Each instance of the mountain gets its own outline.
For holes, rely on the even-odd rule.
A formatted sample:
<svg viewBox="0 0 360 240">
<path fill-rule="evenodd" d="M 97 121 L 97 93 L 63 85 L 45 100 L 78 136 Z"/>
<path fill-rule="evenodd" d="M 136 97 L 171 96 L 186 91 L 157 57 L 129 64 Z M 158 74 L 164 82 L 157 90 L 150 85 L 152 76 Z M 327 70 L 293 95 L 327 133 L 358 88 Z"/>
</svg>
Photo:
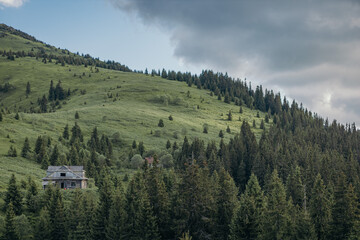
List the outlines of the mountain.
<svg viewBox="0 0 360 240">
<path fill-rule="evenodd" d="M 239 132 L 244 119 L 252 124 L 254 120 L 257 127 L 252 129 L 259 140 L 263 130 L 259 126 L 267 114 L 242 106 L 243 113 L 240 113 L 240 106 L 224 103 L 208 90 L 200 89 L 193 84 L 190 88 L 185 82 L 173 81 L 161 77 L 132 72 L 128 67 L 112 61 L 102 62 L 87 55 L 81 56 L 64 49 L 59 49 L 44 43 L 25 33 L 2 24 L 0 28 L 0 87 L 1 91 L 0 100 L 3 118 L 0 133 L 0 156 L 1 166 L 0 190 L 4 190 L 11 172 L 15 172 L 22 179 L 30 174 L 39 178 L 45 174 L 35 162 L 33 156 L 26 159 L 19 156 L 26 136 L 33 151 L 38 136 L 45 136 L 53 140 L 48 152 L 50 156 L 53 147 L 58 144 L 60 148 L 63 144 L 58 140 L 67 124 L 72 128 L 77 121 L 87 142 L 93 129 L 97 127 L 99 134 L 105 134 L 112 140 L 114 151 L 112 158 L 115 166 L 126 166 L 129 151 L 134 140 L 138 143 L 143 142 L 147 151 L 153 150 L 162 155 L 166 152 L 166 142 L 181 144 L 186 135 L 191 142 L 194 138 L 200 138 L 207 142 L 211 140 L 220 141 L 219 132 L 223 130 L 225 143 Z M 60 80 L 62 89 L 71 95 L 63 99 L 54 101 L 48 100 L 46 112 L 41 112 L 41 101 L 44 95 L 48 99 L 51 80 L 55 88 Z M 19 157 L 7 157 L 10 146 L 15 146 Z M 164 121 L 164 127 L 157 127 L 160 119 Z M 27 83 L 30 83 L 30 93 L 26 94 Z M 62 154 L 68 154 L 68 147 L 64 147 Z M 269 129 L 271 123 L 265 123 L 265 129 Z M 232 121 L 228 120 L 229 110 L 232 115 Z M 79 114 L 79 119 L 75 119 L 75 113 Z M 208 133 L 203 133 L 205 125 Z M 231 133 L 226 132 L 228 125 Z M 14 119 L 18 113 L 19 119 Z M 174 120 L 169 120 L 170 114 Z"/>
</svg>

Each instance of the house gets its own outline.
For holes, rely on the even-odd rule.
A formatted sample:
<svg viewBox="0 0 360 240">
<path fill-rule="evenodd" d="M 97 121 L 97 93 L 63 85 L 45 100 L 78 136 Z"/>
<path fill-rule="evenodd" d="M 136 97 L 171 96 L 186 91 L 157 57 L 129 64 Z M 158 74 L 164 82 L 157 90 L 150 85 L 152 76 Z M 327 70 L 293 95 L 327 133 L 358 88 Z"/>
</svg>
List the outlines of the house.
<svg viewBox="0 0 360 240">
<path fill-rule="evenodd" d="M 148 165 L 148 166 L 152 167 L 153 165 L 154 159 L 151 155 L 150 157 L 145 157 L 145 160 Z"/>
<path fill-rule="evenodd" d="M 87 188 L 87 182 L 88 178 L 85 177 L 85 171 L 83 167 L 84 166 L 48 166 L 47 173 L 46 177 L 41 180 L 43 180 L 42 185 L 44 190 L 50 183 L 57 186 L 63 189 L 86 188 Z"/>
</svg>

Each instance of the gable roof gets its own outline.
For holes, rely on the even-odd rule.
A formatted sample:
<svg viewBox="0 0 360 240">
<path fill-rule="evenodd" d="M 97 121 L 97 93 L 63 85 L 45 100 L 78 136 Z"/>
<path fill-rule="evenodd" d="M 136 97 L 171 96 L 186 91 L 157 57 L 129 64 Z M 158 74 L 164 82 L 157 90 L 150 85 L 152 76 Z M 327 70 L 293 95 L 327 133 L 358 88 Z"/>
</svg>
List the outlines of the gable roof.
<svg viewBox="0 0 360 240">
<path fill-rule="evenodd" d="M 85 169 L 84 171 L 83 166 L 67 166 L 63 165 L 65 166 L 48 166 L 47 175 L 43 180 L 47 180 L 64 179 L 83 180 L 87 180 L 87 179 L 84 174 L 85 173 Z M 65 175 L 67 176 L 61 176 L 61 172 L 69 173 Z"/>
</svg>

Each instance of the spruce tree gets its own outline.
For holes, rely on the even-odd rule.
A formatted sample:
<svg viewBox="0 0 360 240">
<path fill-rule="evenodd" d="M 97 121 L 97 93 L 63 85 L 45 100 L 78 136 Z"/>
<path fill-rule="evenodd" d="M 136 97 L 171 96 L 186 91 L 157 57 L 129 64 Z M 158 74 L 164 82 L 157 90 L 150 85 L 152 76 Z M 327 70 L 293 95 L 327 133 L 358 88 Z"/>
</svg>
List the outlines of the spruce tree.
<svg viewBox="0 0 360 240">
<path fill-rule="evenodd" d="M 132 144 L 132 149 L 136 149 L 137 148 L 137 144 L 135 140 L 134 140 Z"/>
<path fill-rule="evenodd" d="M 62 135 L 64 139 L 69 140 L 69 128 L 67 123 L 66 126 L 64 128 L 63 135 Z"/>
<path fill-rule="evenodd" d="M 49 211 L 50 223 L 50 227 L 51 239 L 54 240 L 63 240 L 67 239 L 66 218 L 63 200 L 62 199 L 62 195 L 59 189 L 57 188 L 54 193 L 51 200 L 50 205 Z"/>
<path fill-rule="evenodd" d="M 3 120 L 3 116 L 0 110 L 0 122 L 4 121 Z"/>
<path fill-rule="evenodd" d="M 160 119 L 158 125 L 158 127 L 164 127 L 164 123 L 162 119 Z"/>
<path fill-rule="evenodd" d="M 51 165 L 56 166 L 57 164 L 57 163 L 59 156 L 59 151 L 57 145 L 55 145 L 55 146 L 50 156 L 50 157 L 49 161 Z"/>
<path fill-rule="evenodd" d="M 331 216 L 331 207 L 330 194 L 327 190 L 319 173 L 316 177 L 313 188 L 312 187 L 311 197 L 309 205 L 309 212 L 315 227 L 316 235 L 319 240 L 324 240 L 328 239 L 328 234 L 330 230 Z"/>
<path fill-rule="evenodd" d="M 167 140 L 166 147 L 166 149 L 170 149 L 171 148 L 171 144 L 170 140 Z"/>
<path fill-rule="evenodd" d="M 125 237 L 127 237 L 126 233 L 127 231 L 126 226 L 127 214 L 125 210 L 125 197 L 124 192 L 121 185 L 119 186 L 118 186 L 113 196 L 112 204 L 109 213 L 109 217 L 108 222 L 106 228 L 106 239 L 111 239 L 115 240 L 128 239 Z"/>
<path fill-rule="evenodd" d="M 79 119 L 79 114 L 76 110 L 75 117 L 76 120 Z"/>
<path fill-rule="evenodd" d="M 29 95 L 31 91 L 30 83 L 28 82 L 27 81 L 26 90 L 26 95 Z"/>
<path fill-rule="evenodd" d="M 141 142 L 143 141 L 139 142 L 138 146 L 138 150 L 140 155 L 141 155 L 142 157 L 145 152 L 145 147 L 143 142 Z"/>
<path fill-rule="evenodd" d="M 20 240 L 19 237 L 16 232 L 14 218 L 15 220 L 15 215 L 12 202 L 7 206 L 6 212 L 5 225 L 4 240 Z"/>
<path fill-rule="evenodd" d="M 241 195 L 239 208 L 236 209 L 234 216 L 231 222 L 229 240 L 245 239 L 258 239 L 262 236 L 264 215 L 266 211 L 266 198 L 261 188 L 255 175 L 252 174 L 246 186 L 245 192 Z"/>
<path fill-rule="evenodd" d="M 39 218 L 36 224 L 35 229 L 34 236 L 36 240 L 47 240 L 51 239 L 50 224 L 49 213 L 46 207 L 40 211 L 40 213 Z"/>
<path fill-rule="evenodd" d="M 30 146 L 28 138 L 26 136 L 24 143 L 21 154 L 22 157 L 27 158 L 28 154 L 30 151 Z"/>
<path fill-rule="evenodd" d="M 219 176 L 217 181 L 218 183 L 218 188 L 216 194 L 216 209 L 214 225 L 215 225 L 214 230 L 214 239 L 222 239 L 227 240 L 230 230 L 230 225 L 234 215 L 234 213 L 238 206 L 238 199 L 237 197 L 238 193 L 238 189 L 235 184 L 235 183 L 229 173 L 222 167 L 219 172 Z"/>
<path fill-rule="evenodd" d="M 12 205 L 13 210 L 16 215 L 21 215 L 22 211 L 22 199 L 21 194 L 19 188 L 16 183 L 16 179 L 14 174 L 12 174 L 11 178 L 10 178 L 7 190 L 5 194 L 5 206 L 4 204 L 5 210 L 9 207 L 9 204 L 13 204 Z"/>
<path fill-rule="evenodd" d="M 277 170 L 274 170 L 270 178 L 270 180 L 266 186 L 268 202 L 264 217 L 264 223 L 262 231 L 264 238 L 269 239 L 290 239 L 292 231 L 288 228 L 290 224 L 290 220 L 289 211 L 291 208 L 291 202 L 287 202 L 286 198 L 286 194 L 284 186 L 280 178 L 279 178 Z"/>
<path fill-rule="evenodd" d="M 29 212 L 36 213 L 36 212 L 38 209 L 38 203 L 36 197 L 38 194 L 38 190 L 35 182 L 30 176 L 28 179 L 28 185 L 27 190 L 25 196 L 25 203 Z"/>
</svg>

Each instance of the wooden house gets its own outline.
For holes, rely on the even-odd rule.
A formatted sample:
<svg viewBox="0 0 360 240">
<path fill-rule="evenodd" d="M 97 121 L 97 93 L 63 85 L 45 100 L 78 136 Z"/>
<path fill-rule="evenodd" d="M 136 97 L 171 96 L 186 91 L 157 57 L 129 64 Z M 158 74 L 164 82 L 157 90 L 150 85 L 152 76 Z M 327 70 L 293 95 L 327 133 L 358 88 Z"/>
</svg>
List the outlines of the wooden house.
<svg viewBox="0 0 360 240">
<path fill-rule="evenodd" d="M 43 180 L 42 185 L 44 190 L 50 184 L 54 185 L 63 189 L 86 188 L 87 188 L 87 182 L 88 178 L 85 177 L 85 171 L 83 167 L 84 166 L 48 166 L 47 173 L 46 177 L 41 180 Z"/>
</svg>

